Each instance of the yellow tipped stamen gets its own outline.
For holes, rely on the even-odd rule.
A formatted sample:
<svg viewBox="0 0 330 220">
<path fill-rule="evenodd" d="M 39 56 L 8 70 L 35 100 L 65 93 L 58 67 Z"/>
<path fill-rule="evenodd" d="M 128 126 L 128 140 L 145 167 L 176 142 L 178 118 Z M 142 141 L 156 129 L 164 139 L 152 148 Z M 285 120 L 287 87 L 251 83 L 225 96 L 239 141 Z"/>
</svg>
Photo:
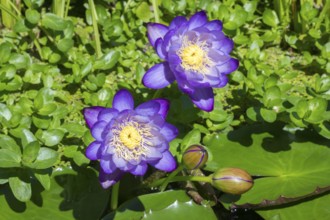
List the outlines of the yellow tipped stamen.
<svg viewBox="0 0 330 220">
<path fill-rule="evenodd" d="M 207 51 L 206 42 L 201 42 L 197 40 L 196 42 L 190 41 L 186 38 L 184 38 L 183 41 L 182 46 L 178 52 L 178 55 L 181 59 L 181 66 L 182 66 L 184 70 L 199 72 L 199 73 L 206 74 L 211 66 L 213 65 L 213 61 L 208 57 Z"/>
<path fill-rule="evenodd" d="M 115 152 L 118 156 L 118 157 L 122 158 L 127 161 L 138 160 L 143 156 L 147 156 L 149 151 L 148 149 L 152 143 L 148 140 L 153 136 L 150 132 L 151 128 L 146 124 L 142 123 L 138 123 L 128 117 L 126 120 L 120 121 L 122 122 L 113 126 L 115 127 L 112 131 L 113 135 L 108 144 L 114 148 Z"/>
<path fill-rule="evenodd" d="M 142 138 L 137 129 L 132 126 L 125 126 L 121 131 L 119 135 L 119 138 L 120 140 L 127 148 L 132 149 L 136 148 L 136 147 L 140 146 L 140 145 Z"/>
</svg>

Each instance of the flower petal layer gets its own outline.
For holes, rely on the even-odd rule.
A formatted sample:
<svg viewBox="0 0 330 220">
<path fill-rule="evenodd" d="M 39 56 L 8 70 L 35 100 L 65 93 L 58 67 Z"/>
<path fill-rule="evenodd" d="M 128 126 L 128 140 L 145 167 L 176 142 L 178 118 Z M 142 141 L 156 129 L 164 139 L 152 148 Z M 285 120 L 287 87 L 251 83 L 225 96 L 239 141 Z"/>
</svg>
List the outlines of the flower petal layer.
<svg viewBox="0 0 330 220">
<path fill-rule="evenodd" d="M 89 128 L 92 128 L 94 125 L 98 120 L 98 115 L 101 111 L 105 109 L 104 107 L 96 106 L 94 107 L 89 107 L 84 109 L 83 112 L 84 118 Z"/>
<path fill-rule="evenodd" d="M 134 101 L 132 95 L 125 89 L 121 89 L 123 90 L 119 90 L 114 97 L 113 102 L 112 104 L 113 108 L 117 109 L 118 111 L 122 111 L 128 109 L 130 110 L 134 108 Z"/>
<path fill-rule="evenodd" d="M 189 95 L 195 105 L 199 108 L 205 111 L 209 112 L 213 110 L 214 104 L 214 96 L 212 88 L 197 88 L 199 89 L 194 89 L 194 91 L 193 93 Z"/>
<path fill-rule="evenodd" d="M 99 180 L 101 184 L 101 186 L 105 189 L 106 189 L 118 182 L 122 177 L 124 174 L 124 172 L 123 172 L 118 169 L 116 169 L 113 173 L 109 174 L 105 173 L 101 168 L 99 175 Z"/>
<path fill-rule="evenodd" d="M 146 72 L 142 80 L 143 83 L 146 87 L 154 89 L 159 89 L 163 88 L 167 86 L 175 80 L 175 78 L 167 63 L 160 63 L 155 65 Z"/>
<path fill-rule="evenodd" d="M 154 47 L 157 40 L 157 39 L 162 38 L 163 38 L 166 33 L 167 33 L 168 29 L 168 27 L 164 25 L 156 23 L 150 23 L 147 25 L 148 37 L 149 41 L 152 46 Z"/>
<path fill-rule="evenodd" d="M 176 169 L 176 162 L 174 158 L 170 152 L 168 151 L 167 151 L 163 153 L 163 158 L 156 162 L 151 162 L 150 164 L 154 166 L 156 168 L 163 171 L 170 172 Z"/>
<path fill-rule="evenodd" d="M 101 154 L 100 150 L 101 146 L 102 143 L 97 141 L 92 142 L 89 146 L 88 146 L 86 150 L 86 154 L 87 158 L 91 160 L 95 160 L 100 159 L 100 152 Z"/>
</svg>

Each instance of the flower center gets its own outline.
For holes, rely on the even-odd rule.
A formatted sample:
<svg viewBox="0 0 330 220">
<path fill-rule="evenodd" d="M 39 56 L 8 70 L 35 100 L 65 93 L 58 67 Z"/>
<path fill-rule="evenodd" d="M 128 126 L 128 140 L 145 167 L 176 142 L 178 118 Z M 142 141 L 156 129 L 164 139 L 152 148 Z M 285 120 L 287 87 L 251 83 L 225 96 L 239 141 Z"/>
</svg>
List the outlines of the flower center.
<svg viewBox="0 0 330 220">
<path fill-rule="evenodd" d="M 184 70 L 199 72 L 199 73 L 206 74 L 211 66 L 213 65 L 213 61 L 209 58 L 208 53 L 208 48 L 206 44 L 206 42 L 196 40 L 195 42 L 193 41 L 189 41 L 186 36 L 183 40 L 182 45 L 177 54 L 181 59 L 181 65 Z"/>
<path fill-rule="evenodd" d="M 197 45 L 191 45 L 182 49 L 181 54 L 182 66 L 185 68 L 199 69 L 203 64 L 204 56 L 205 58 L 205 53 L 202 48 L 201 48 Z"/>
<path fill-rule="evenodd" d="M 132 149 L 136 148 L 136 147 L 140 146 L 140 145 L 142 138 L 138 131 L 135 127 L 131 126 L 126 126 L 120 131 L 119 138 L 120 140 L 127 148 Z"/>
</svg>

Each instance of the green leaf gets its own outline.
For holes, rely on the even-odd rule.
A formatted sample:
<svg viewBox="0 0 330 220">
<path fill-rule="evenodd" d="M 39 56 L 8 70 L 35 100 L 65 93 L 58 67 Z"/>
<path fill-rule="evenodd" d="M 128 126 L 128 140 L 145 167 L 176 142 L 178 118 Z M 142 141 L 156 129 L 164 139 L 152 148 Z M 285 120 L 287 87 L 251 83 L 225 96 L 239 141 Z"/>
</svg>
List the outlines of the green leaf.
<svg viewBox="0 0 330 220">
<path fill-rule="evenodd" d="M 21 150 L 20 147 L 19 147 L 14 139 L 7 135 L 0 134 L 0 143 L 1 143 L 0 147 L 3 149 L 7 149 L 12 151 L 15 152 L 15 153 L 20 155 L 21 154 Z"/>
<path fill-rule="evenodd" d="M 201 134 L 199 130 L 197 129 L 193 129 L 193 130 L 186 134 L 186 135 L 183 139 L 181 143 L 181 150 L 183 150 L 191 145 L 196 144 L 200 144 L 201 138 Z"/>
<path fill-rule="evenodd" d="M 64 220 L 73 220 L 71 219 L 87 220 L 100 219 L 107 207 L 110 192 L 109 190 L 105 190 L 100 186 L 97 175 L 97 172 L 89 168 L 83 169 L 79 169 L 78 173 L 65 167 L 61 167 L 53 172 L 53 174 L 50 179 L 51 188 L 48 190 L 44 190 L 40 184 L 32 184 L 33 192 L 31 199 L 24 204 L 16 200 L 12 195 L 9 188 L 4 186 L 0 188 L 0 193 L 5 196 L 0 196 L 0 210 L 2 219 L 12 219 L 19 220 L 34 219 L 41 220 L 45 219 Z"/>
<path fill-rule="evenodd" d="M 150 10 L 150 6 L 145 2 L 142 2 L 136 9 L 136 13 L 137 17 L 145 22 L 151 21 L 150 20 L 152 16 L 152 14 Z"/>
<path fill-rule="evenodd" d="M 178 219 L 193 219 L 197 217 L 195 216 L 203 216 L 203 219 L 213 220 L 212 219 L 216 220 L 218 219 L 211 208 L 198 205 L 192 201 L 186 202 L 179 202 L 175 201 L 175 202 L 169 205 L 169 206 L 162 210 L 156 211 L 150 210 L 150 212 L 145 214 L 142 219 L 150 220 L 152 219 L 157 220 Z"/>
<path fill-rule="evenodd" d="M 46 146 L 54 146 L 60 143 L 60 142 L 63 138 L 65 133 L 62 129 L 52 129 L 44 131 L 43 132 L 41 138 L 43 142 L 44 142 Z"/>
<path fill-rule="evenodd" d="M 56 31 L 61 31 L 65 30 L 68 25 L 66 21 L 60 17 L 54 14 L 50 13 L 47 13 L 42 16 L 41 24 L 45 27 Z"/>
<path fill-rule="evenodd" d="M 277 115 L 275 111 L 274 110 L 270 110 L 263 108 L 260 109 L 260 114 L 263 119 L 267 122 L 272 123 L 276 121 L 276 117 Z"/>
<path fill-rule="evenodd" d="M 4 63 L 8 62 L 8 61 L 10 58 L 12 48 L 12 44 L 8 42 L 4 42 L 0 44 L 0 56 L 1 58 L 0 63 Z"/>
<path fill-rule="evenodd" d="M 248 204 L 261 204 L 264 200 L 273 201 L 281 198 L 294 198 L 309 195 L 319 188 L 330 187 L 330 161 L 326 158 L 330 157 L 329 141 L 325 139 L 316 138 L 305 133 L 294 136 L 290 133 L 282 131 L 282 127 L 277 124 L 272 124 L 271 126 L 261 125 L 246 126 L 240 129 L 231 132 L 227 135 L 222 134 L 217 138 L 213 138 L 208 144 L 208 148 L 213 156 L 213 160 L 208 162 L 206 169 L 212 171 L 226 167 L 235 167 L 247 170 L 251 175 L 261 177 L 256 180 L 252 189 L 238 198 L 230 197 L 221 201 L 227 205 L 234 203 L 238 205 Z"/>
<path fill-rule="evenodd" d="M 50 172 L 48 172 L 52 169 L 49 169 L 45 170 L 36 170 L 34 171 L 34 175 L 36 178 L 44 188 L 46 190 L 50 190 L 51 183 Z"/>
<path fill-rule="evenodd" d="M 73 40 L 68 38 L 63 38 L 65 39 L 61 39 L 57 44 L 57 48 L 62 52 L 65 53 L 70 50 L 73 46 L 74 42 Z"/>
<path fill-rule="evenodd" d="M 328 103 L 327 100 L 318 97 L 308 101 L 308 105 L 306 114 L 304 118 L 307 121 L 311 123 L 320 123 L 323 119 L 325 112 L 326 112 Z"/>
<path fill-rule="evenodd" d="M 21 166 L 20 161 L 21 163 L 21 155 L 16 153 L 17 152 L 12 151 L 8 149 L 0 149 L 0 167 L 4 168 L 11 167 L 19 167 Z"/>
<path fill-rule="evenodd" d="M 10 177 L 9 180 L 9 185 L 16 199 L 17 198 L 19 201 L 24 202 L 29 201 L 31 197 L 32 194 L 31 185 L 29 182 L 26 182 L 22 180 L 18 177 Z"/>
<path fill-rule="evenodd" d="M 34 161 L 37 157 L 38 153 L 40 149 L 40 145 L 38 141 L 33 141 L 26 145 L 23 151 L 23 153 L 22 157 L 23 163 L 28 163 L 28 164 Z"/>
<path fill-rule="evenodd" d="M 1 118 L 1 117 L 8 121 L 11 119 L 12 115 L 11 111 L 9 109 L 5 104 L 1 103 L 0 104 L 0 120 Z"/>
<path fill-rule="evenodd" d="M 206 219 L 217 219 L 211 208 L 198 205 L 190 201 L 190 199 L 183 190 L 177 190 L 175 191 L 167 191 L 159 193 L 155 193 L 139 196 L 122 204 L 116 211 L 107 215 L 101 220 L 108 220 L 112 219 L 116 220 L 133 219 L 142 219 L 146 214 L 150 218 L 154 218 L 149 214 L 157 212 L 158 213 L 154 217 L 158 219 L 172 219 L 174 218 L 167 218 L 167 213 L 171 215 L 177 215 L 174 219 L 186 219 L 187 217 L 193 219 L 191 216 L 202 216 Z M 185 210 L 189 207 L 189 211 Z M 173 205 L 176 204 L 177 208 Z"/>
<path fill-rule="evenodd" d="M 117 62 L 120 56 L 120 52 L 112 50 L 110 50 L 107 54 L 103 55 L 100 59 L 96 60 L 93 66 L 93 67 L 96 71 L 97 69 L 104 70 L 111 69 Z"/>
<path fill-rule="evenodd" d="M 271 87 L 266 89 L 265 93 L 263 98 L 265 106 L 269 108 L 274 107 L 272 106 L 277 106 L 281 104 L 281 92 L 278 86 L 273 86 Z"/>
<path fill-rule="evenodd" d="M 291 219 L 293 218 L 301 220 L 322 219 L 326 218 L 329 214 L 329 208 L 328 204 L 330 204 L 330 193 L 322 195 L 315 198 L 309 199 L 304 200 L 298 203 L 289 204 L 285 206 L 281 206 L 280 208 L 277 208 L 265 210 L 260 210 L 256 212 L 265 219 Z"/>
<path fill-rule="evenodd" d="M 22 128 L 21 135 L 21 139 L 23 148 L 25 148 L 28 144 L 37 140 L 33 133 L 31 131 L 24 128 L 23 130 Z"/>
<path fill-rule="evenodd" d="M 55 151 L 51 149 L 45 147 L 41 147 L 38 153 L 38 155 L 36 159 L 32 165 L 30 166 L 31 168 L 40 169 L 44 169 L 48 168 L 52 166 L 57 162 L 59 154 Z"/>
<path fill-rule="evenodd" d="M 37 24 L 39 22 L 40 18 L 40 14 L 37 10 L 31 9 L 27 9 L 25 13 L 26 18 L 28 21 L 29 22 L 32 24 Z"/>
<path fill-rule="evenodd" d="M 275 11 L 268 9 L 266 9 L 263 14 L 262 19 L 264 23 L 272 27 L 277 27 L 277 25 L 279 22 L 279 20 Z"/>
</svg>

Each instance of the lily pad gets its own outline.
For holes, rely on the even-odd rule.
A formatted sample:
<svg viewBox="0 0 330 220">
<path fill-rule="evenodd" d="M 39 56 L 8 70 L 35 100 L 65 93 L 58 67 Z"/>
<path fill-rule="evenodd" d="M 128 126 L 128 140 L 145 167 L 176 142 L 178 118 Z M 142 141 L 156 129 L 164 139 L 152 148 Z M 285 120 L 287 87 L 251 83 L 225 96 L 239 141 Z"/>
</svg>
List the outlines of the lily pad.
<svg viewBox="0 0 330 220">
<path fill-rule="evenodd" d="M 254 187 L 249 191 L 239 197 L 235 196 L 225 196 L 220 200 L 227 206 L 232 203 L 236 205 L 251 204 L 260 204 L 266 201 L 274 201 L 280 198 L 284 198 L 283 203 L 288 202 L 286 199 L 298 198 L 303 196 L 316 194 L 318 189 L 330 186 L 330 162 L 328 158 L 330 157 L 329 141 L 318 136 L 314 137 L 299 133 L 295 135 L 282 130 L 282 126 L 278 124 L 262 125 L 247 126 L 232 132 L 227 135 L 223 134 L 215 136 L 209 140 L 207 145 L 213 156 L 213 160 L 208 163 L 206 169 L 212 171 L 225 167 L 235 167 L 244 169 L 254 176 L 259 177 L 255 181 Z"/>
</svg>

